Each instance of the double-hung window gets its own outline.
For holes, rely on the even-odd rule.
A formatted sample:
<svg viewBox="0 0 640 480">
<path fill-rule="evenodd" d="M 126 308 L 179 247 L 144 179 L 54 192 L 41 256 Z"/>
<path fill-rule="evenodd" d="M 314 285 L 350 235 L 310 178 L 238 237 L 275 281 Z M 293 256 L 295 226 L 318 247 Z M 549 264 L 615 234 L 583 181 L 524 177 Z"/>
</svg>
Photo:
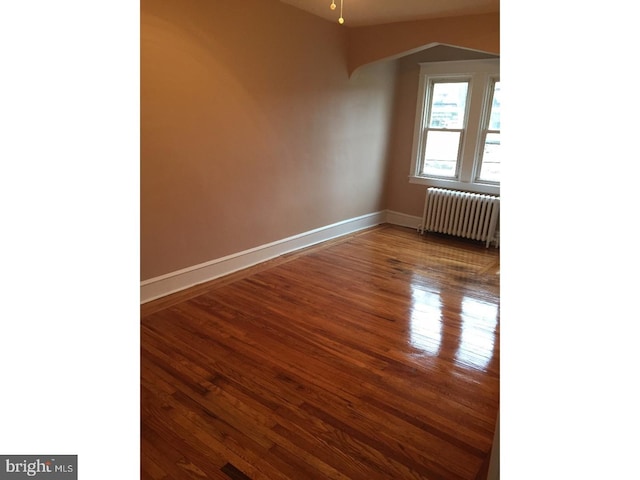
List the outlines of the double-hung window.
<svg viewBox="0 0 640 480">
<path fill-rule="evenodd" d="M 479 192 L 499 194 L 500 180 L 500 98 L 499 59 L 454 62 L 437 62 L 421 64 L 410 182 Z"/>
</svg>

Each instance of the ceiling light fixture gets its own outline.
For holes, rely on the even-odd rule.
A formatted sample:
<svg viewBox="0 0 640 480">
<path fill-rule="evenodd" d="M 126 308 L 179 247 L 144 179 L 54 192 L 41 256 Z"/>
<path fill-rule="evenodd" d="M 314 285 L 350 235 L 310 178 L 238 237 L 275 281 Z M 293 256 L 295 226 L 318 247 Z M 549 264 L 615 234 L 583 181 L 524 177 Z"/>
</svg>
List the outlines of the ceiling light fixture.
<svg viewBox="0 0 640 480">
<path fill-rule="evenodd" d="M 343 11 L 343 0 L 340 0 L 340 16 L 338 20 L 338 21 L 340 24 L 344 24 Z M 335 10 L 336 8 L 335 0 L 332 0 L 330 7 L 331 10 Z"/>
</svg>

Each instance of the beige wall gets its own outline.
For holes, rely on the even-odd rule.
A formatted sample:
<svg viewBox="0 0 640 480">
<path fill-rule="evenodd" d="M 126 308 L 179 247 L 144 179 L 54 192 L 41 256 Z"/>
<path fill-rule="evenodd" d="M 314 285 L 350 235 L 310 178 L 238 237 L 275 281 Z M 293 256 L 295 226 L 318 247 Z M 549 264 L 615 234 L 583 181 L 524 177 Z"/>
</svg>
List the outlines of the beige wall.
<svg viewBox="0 0 640 480">
<path fill-rule="evenodd" d="M 395 66 L 391 62 L 364 68 L 357 79 L 349 79 L 346 61 L 346 29 L 274 0 L 141 0 L 141 280 L 145 280 L 323 226 L 383 209 L 388 136 L 394 90 Z"/>
<path fill-rule="evenodd" d="M 388 209 L 419 216 L 425 188 L 408 183 L 418 77 L 417 60 L 459 54 L 435 48 L 393 61 L 375 61 L 402 53 L 408 44 L 406 34 L 400 34 L 391 51 L 389 42 L 362 42 L 377 30 L 364 29 L 354 36 L 349 28 L 322 19 L 275 0 L 141 0 L 141 280 L 146 280 L 357 216 Z M 489 45 L 498 46 L 499 38 L 492 16 L 485 27 L 448 33 L 446 39 L 453 44 L 468 44 L 470 36 Z M 361 67 L 350 79 L 348 58 L 375 62 Z M 382 27 L 378 32 L 388 38 L 395 27 Z M 416 34 L 409 35 L 412 52 L 416 50 Z"/>
<path fill-rule="evenodd" d="M 486 14 L 462 16 L 405 22 L 400 22 L 374 26 L 352 28 L 348 30 L 348 59 L 349 73 L 353 72 L 361 66 L 382 59 L 393 58 L 406 52 L 420 50 L 423 46 L 431 44 L 446 44 L 496 54 L 500 53 L 500 17 L 498 12 Z"/>
</svg>

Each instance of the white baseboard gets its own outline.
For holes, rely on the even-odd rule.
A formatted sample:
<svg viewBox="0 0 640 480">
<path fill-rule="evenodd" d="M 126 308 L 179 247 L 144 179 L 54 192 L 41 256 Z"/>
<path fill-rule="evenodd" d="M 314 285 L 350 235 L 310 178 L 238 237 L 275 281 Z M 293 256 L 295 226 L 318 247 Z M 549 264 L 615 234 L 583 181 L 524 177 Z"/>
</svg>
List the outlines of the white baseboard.
<svg viewBox="0 0 640 480">
<path fill-rule="evenodd" d="M 340 222 L 247 250 L 163 275 L 141 282 L 141 290 L 140 295 L 142 304 L 194 286 L 258 264 L 281 255 L 367 228 L 387 222 L 388 211 L 380 211 Z M 403 214 L 394 213 L 394 218 L 402 219 Z M 390 220 L 388 223 L 400 224 Z"/>
<path fill-rule="evenodd" d="M 386 222 L 395 225 L 412 228 L 417 230 L 420 226 L 422 222 L 422 217 L 410 215 L 395 211 L 387 210 L 386 213 Z"/>
</svg>

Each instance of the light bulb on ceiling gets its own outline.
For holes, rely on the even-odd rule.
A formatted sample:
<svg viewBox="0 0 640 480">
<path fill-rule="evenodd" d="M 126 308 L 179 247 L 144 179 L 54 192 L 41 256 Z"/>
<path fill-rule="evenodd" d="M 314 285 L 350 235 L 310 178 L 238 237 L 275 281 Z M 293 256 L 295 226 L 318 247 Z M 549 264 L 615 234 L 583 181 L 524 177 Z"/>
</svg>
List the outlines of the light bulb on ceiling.
<svg viewBox="0 0 640 480">
<path fill-rule="evenodd" d="M 335 10 L 336 8 L 335 0 L 332 0 L 332 2 L 330 6 L 331 11 L 332 10 Z"/>
<path fill-rule="evenodd" d="M 344 18 L 342 17 L 341 16 L 338 20 L 338 21 L 340 24 L 344 24 Z"/>
</svg>

